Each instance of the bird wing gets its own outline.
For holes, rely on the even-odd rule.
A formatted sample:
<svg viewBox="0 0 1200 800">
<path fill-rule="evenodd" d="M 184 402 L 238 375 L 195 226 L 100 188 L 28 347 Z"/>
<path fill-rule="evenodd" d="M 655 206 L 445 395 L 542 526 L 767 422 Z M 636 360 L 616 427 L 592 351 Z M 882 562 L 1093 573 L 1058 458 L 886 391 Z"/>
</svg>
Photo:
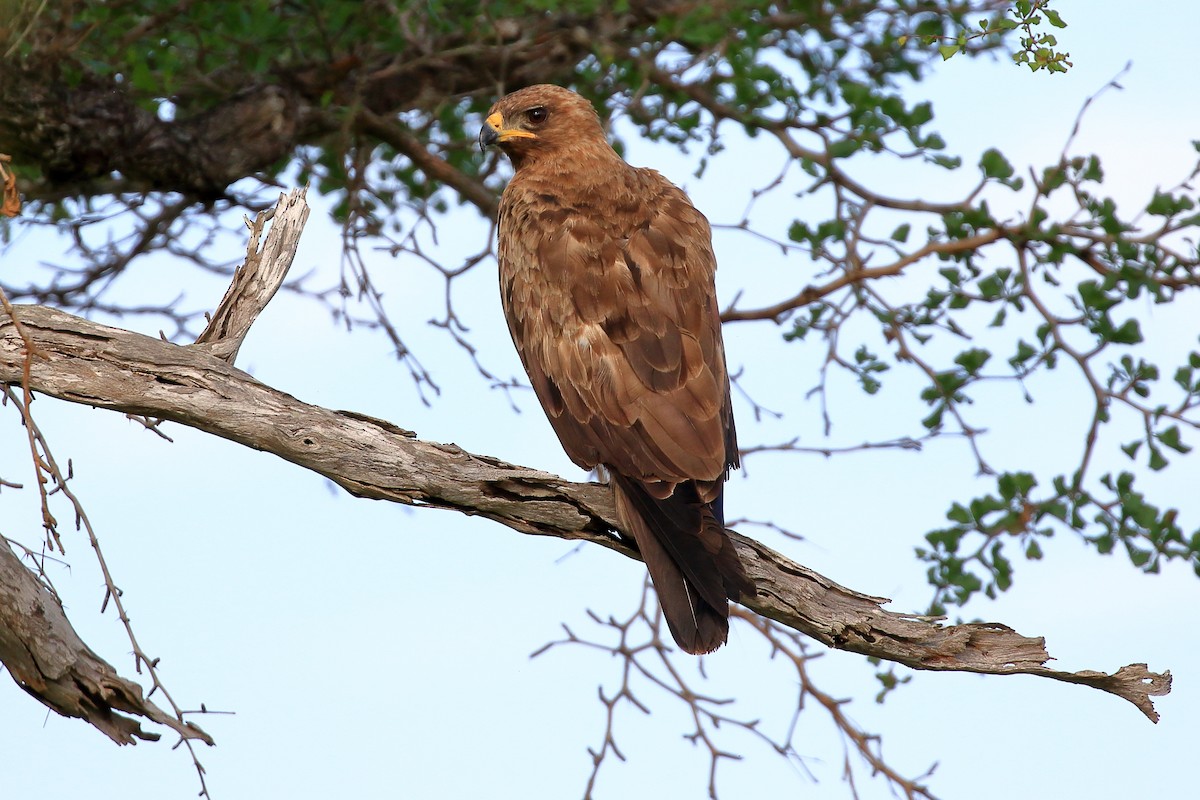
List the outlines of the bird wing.
<svg viewBox="0 0 1200 800">
<path fill-rule="evenodd" d="M 566 214 L 550 194 L 529 190 L 501 211 L 500 248 L 502 294 L 510 331 L 535 390 L 568 455 L 585 469 L 601 464 L 641 482 L 652 495 L 666 498 L 680 482 L 695 480 L 702 502 L 715 499 L 728 468 L 736 465 L 736 446 L 714 283 L 715 264 L 708 222 L 681 191 L 653 170 L 637 170 L 643 202 L 612 203 L 613 213 Z"/>
</svg>

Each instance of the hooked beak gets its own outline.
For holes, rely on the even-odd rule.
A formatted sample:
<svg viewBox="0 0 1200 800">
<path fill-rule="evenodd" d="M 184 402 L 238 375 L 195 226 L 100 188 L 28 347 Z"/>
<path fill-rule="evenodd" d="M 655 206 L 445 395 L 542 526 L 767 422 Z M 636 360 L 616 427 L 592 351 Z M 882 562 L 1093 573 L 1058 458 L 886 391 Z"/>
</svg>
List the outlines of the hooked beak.
<svg viewBox="0 0 1200 800">
<path fill-rule="evenodd" d="M 486 118 L 485 124 L 481 129 L 479 136 L 479 144 L 482 151 L 492 145 L 502 144 L 514 138 L 524 138 L 537 139 L 536 134 L 520 129 L 505 129 L 503 117 L 500 112 L 495 112 Z"/>
</svg>

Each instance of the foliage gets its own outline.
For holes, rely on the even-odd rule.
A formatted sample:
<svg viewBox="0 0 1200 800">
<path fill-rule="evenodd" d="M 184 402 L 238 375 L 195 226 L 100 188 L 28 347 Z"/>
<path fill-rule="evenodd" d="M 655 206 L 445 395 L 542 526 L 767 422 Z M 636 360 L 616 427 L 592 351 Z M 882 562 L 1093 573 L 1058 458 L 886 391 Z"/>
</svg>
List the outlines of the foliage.
<svg viewBox="0 0 1200 800">
<path fill-rule="evenodd" d="M 726 323 L 772 320 L 788 342 L 823 342 L 828 358 L 812 392 L 823 399 L 831 375 L 841 369 L 874 397 L 902 371 L 919 376 L 924 412 L 897 437 L 895 447 L 946 435 L 964 438 L 980 473 L 995 477 L 994 490 L 955 502 L 915 551 L 928 568 L 934 614 L 1011 588 L 1021 559 L 1041 559 L 1047 538 L 1067 532 L 1101 553 L 1123 552 L 1134 568 L 1153 573 L 1168 559 L 1186 560 L 1200 573 L 1200 529 L 1147 488 L 1147 477 L 1185 462 L 1200 427 L 1200 346 L 1167 357 L 1143 327 L 1146 305 L 1167 306 L 1197 287 L 1200 259 L 1193 237 L 1200 218 L 1195 193 L 1182 181 L 1130 215 L 1105 194 L 1101 161 L 1065 147 L 1059 160 L 1023 176 L 997 148 L 966 165 L 934 128 L 934 108 L 905 96 L 931 65 L 953 57 L 1007 47 L 1015 63 L 1055 75 L 1072 66 L 1053 34 L 1066 24 L 1048 2 L 1029 0 L 839 0 L 835 2 L 515 3 L 248 0 L 238 3 L 70 0 L 57 4 L 11 3 L 0 29 L 0 95 L 0 153 L 9 154 L 28 204 L 26 220 L 57 225 L 77 250 L 78 264 L 55 268 L 28 284 L 0 283 L 8 298 L 94 311 L 153 314 L 173 321 L 182 337 L 196 320 L 170 304 L 133 308 L 110 305 L 104 294 L 144 254 L 166 249 L 204 270 L 224 270 L 205 251 L 233 222 L 227 211 L 259 207 L 277 183 L 307 182 L 331 199 L 347 247 L 335 286 L 292 285 L 343 319 L 382 326 L 417 382 L 436 392 L 435 379 L 404 343 L 372 281 L 359 248 L 380 247 L 435 268 L 446 278 L 445 307 L 435 324 L 470 350 L 469 331 L 453 307 L 453 280 L 491 257 L 488 248 L 460 263 L 442 264 L 422 245 L 454 203 L 468 203 L 490 217 L 504 177 L 495 160 L 478 157 L 474 135 L 484 110 L 502 91 L 533 82 L 570 83 L 623 121 L 615 132 L 698 151 L 699 176 L 736 135 L 752 137 L 778 153 L 782 167 L 765 183 L 736 229 L 776 243 L 789 256 L 803 290 L 759 306 L 734 305 L 724 311 Z M 985 456 L 973 403 L 997 381 L 1016 386 L 1033 403 L 1041 375 L 1071 369 L 1087 398 L 1079 457 L 1070 469 L 1047 471 L 1035 463 L 997 472 Z M 934 201 L 865 185 L 852 175 L 871 159 L 920 164 L 935 175 L 971 174 L 971 186 L 955 201 Z M 822 209 L 773 228 L 758 225 L 755 205 L 777 197 L 812 197 Z M 284 110 L 233 144 L 220 120 L 264 113 L 268 98 Z M 905 679 L 881 672 L 885 693 Z M 484 380 L 504 384 L 480 362 Z"/>
<path fill-rule="evenodd" d="M 1055 50 L 1058 44 L 1057 39 L 1052 33 L 1040 33 L 1034 30 L 1045 21 L 1052 27 L 1061 29 L 1067 26 L 1058 12 L 1050 8 L 1048 0 L 1018 0 L 1009 11 L 1009 15 L 978 20 L 979 31 L 962 31 L 952 43 L 942 44 L 937 48 L 945 61 L 964 51 L 968 41 L 991 35 L 1001 34 L 1018 29 L 1025 34 L 1020 37 L 1020 49 L 1014 52 L 1012 57 L 1015 63 L 1027 65 L 1033 72 L 1045 70 L 1047 74 L 1066 72 L 1072 65 L 1068 58 L 1070 54 Z"/>
</svg>

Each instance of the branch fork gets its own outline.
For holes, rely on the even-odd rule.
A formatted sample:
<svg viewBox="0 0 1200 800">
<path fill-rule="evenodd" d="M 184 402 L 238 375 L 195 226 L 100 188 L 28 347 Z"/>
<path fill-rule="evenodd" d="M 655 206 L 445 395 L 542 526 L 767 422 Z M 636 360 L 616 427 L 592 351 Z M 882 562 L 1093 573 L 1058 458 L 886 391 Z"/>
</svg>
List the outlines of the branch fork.
<svg viewBox="0 0 1200 800">
<path fill-rule="evenodd" d="M 329 478 L 356 496 L 452 510 L 486 517 L 521 533 L 587 540 L 636 559 L 637 553 L 619 536 L 609 491 L 600 484 L 571 482 L 547 473 L 421 439 L 395 425 L 365 416 L 311 405 L 261 383 L 231 365 L 251 324 L 277 290 L 292 260 L 308 210 L 303 191 L 293 191 L 253 224 L 248 256 L 197 345 L 186 347 L 93 322 L 43 305 L 8 305 L 0 316 L 0 381 L 64 400 L 182 424 L 275 455 Z M 885 599 L 850 590 L 751 539 L 731 531 L 739 555 L 758 592 L 740 601 L 746 608 L 833 647 L 926 670 L 1035 675 L 1100 689 L 1128 700 L 1153 722 L 1159 719 L 1151 698 L 1169 693 L 1171 674 L 1151 672 L 1145 664 L 1131 664 L 1111 674 L 1094 671 L 1067 672 L 1050 669 L 1044 641 L 995 623 L 943 624 L 939 619 L 884 610 Z M 59 712 L 82 717 L 118 742 L 153 738 L 117 712 L 140 716 L 211 744 L 206 734 L 154 707 L 78 639 L 56 601 L 7 548 L 0 545 L 0 657 L 22 687 Z M 92 677 L 66 684 L 37 678 L 31 668 L 42 649 Z M 269 220 L 275 224 L 259 248 L 263 228 Z M 45 357 L 27 358 L 32 347 Z"/>
</svg>

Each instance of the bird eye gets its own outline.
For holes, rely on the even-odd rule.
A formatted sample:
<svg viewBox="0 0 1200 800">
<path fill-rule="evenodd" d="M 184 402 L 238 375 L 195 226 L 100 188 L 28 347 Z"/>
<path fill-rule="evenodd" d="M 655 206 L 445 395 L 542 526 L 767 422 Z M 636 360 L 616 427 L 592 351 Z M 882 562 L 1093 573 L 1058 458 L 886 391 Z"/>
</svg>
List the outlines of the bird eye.
<svg viewBox="0 0 1200 800">
<path fill-rule="evenodd" d="M 547 108 L 538 106 L 528 110 L 526 114 L 527 119 L 531 125 L 540 125 L 544 123 L 548 116 Z"/>
</svg>

